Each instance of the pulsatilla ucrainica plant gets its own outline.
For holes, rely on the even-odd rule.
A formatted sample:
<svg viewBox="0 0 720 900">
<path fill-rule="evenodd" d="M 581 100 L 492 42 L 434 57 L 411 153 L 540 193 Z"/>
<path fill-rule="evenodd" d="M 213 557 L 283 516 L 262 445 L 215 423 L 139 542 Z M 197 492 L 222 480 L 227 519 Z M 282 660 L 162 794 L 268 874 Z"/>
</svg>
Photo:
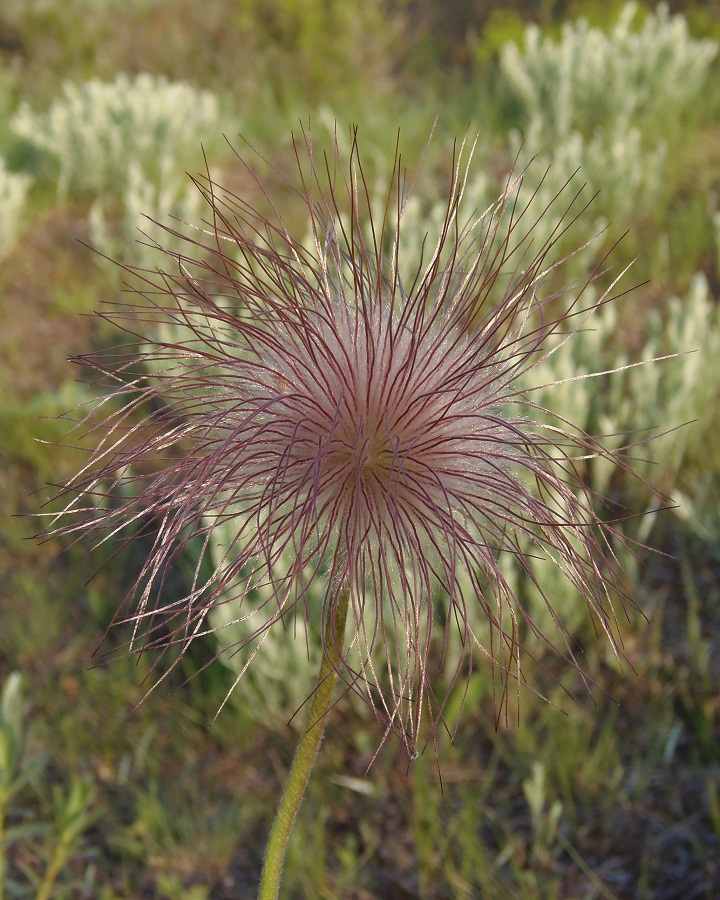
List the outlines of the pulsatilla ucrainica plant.
<svg viewBox="0 0 720 900">
<path fill-rule="evenodd" d="M 108 376 L 110 411 L 103 420 L 95 409 L 77 427 L 94 435 L 88 464 L 61 491 L 67 505 L 49 530 L 113 542 L 127 526 L 150 536 L 150 551 L 117 622 L 133 625 L 132 650 L 180 650 L 211 631 L 207 614 L 219 604 L 234 603 L 239 620 L 251 618 L 249 665 L 270 631 L 307 615 L 308 573 L 324 580 L 323 657 L 319 681 L 267 851 L 260 896 L 276 897 L 286 843 L 334 698 L 336 681 L 365 698 L 378 715 L 385 737 L 396 731 L 412 757 L 443 721 L 447 694 L 432 683 L 444 645 L 454 642 L 452 685 L 484 657 L 498 670 L 505 686 L 524 682 L 522 635 L 537 631 L 532 612 L 507 577 L 507 559 L 524 569 L 552 614 L 554 634 L 539 635 L 576 667 L 571 639 L 533 573 L 529 556 L 550 559 L 585 599 L 590 616 L 620 655 L 615 608 L 629 602 L 617 556 L 624 539 L 614 528 L 624 513 L 584 484 L 582 475 L 590 460 L 604 460 L 634 477 L 624 448 L 614 450 L 533 402 L 532 368 L 584 326 L 594 310 L 614 297 L 615 281 L 604 293 L 589 287 L 595 273 L 569 290 L 542 289 L 558 280 L 552 253 L 555 238 L 573 222 L 572 205 L 553 236 L 539 247 L 517 201 L 518 176 L 488 210 L 464 210 L 462 201 L 473 149 L 464 143 L 454 155 L 446 204 L 437 235 L 426 237 L 416 271 L 402 271 L 403 216 L 408 193 L 397 153 L 384 201 L 379 204 L 366 185 L 354 132 L 348 152 L 317 153 L 308 134 L 296 147 L 299 178 L 290 183 L 308 218 L 300 237 L 292 236 L 269 193 L 263 191 L 267 215 L 208 179 L 197 182 L 210 207 L 208 222 L 187 243 L 187 254 L 168 253 L 164 274 L 139 273 L 147 283 L 141 297 L 107 314 L 137 341 L 77 360 Z M 182 598 L 165 591 L 169 572 L 190 545 L 201 560 Z M 258 608 L 256 586 L 271 588 Z M 218 532 L 232 536 L 218 552 Z"/>
</svg>

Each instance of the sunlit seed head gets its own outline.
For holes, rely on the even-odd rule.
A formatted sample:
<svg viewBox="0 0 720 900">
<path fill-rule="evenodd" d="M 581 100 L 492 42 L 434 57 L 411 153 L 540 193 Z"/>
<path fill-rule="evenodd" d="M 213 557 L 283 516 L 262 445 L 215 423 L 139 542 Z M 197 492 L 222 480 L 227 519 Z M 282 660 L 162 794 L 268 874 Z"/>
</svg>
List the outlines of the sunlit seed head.
<svg viewBox="0 0 720 900">
<path fill-rule="evenodd" d="M 570 291 L 543 295 L 543 285 L 556 268 L 546 243 L 530 257 L 514 203 L 514 182 L 487 213 L 461 218 L 461 202 L 467 169 L 455 158 L 444 224 L 417 271 L 403 281 L 397 258 L 406 200 L 396 166 L 380 221 L 364 184 L 355 140 L 347 160 L 336 145 L 331 168 L 318 167 L 310 138 L 298 193 L 308 212 L 312 241 L 293 239 L 281 219 L 270 219 L 210 181 L 198 183 L 212 210 L 212 229 L 176 258 L 177 274 L 147 278 L 148 301 L 110 317 L 143 340 L 139 345 L 81 359 L 112 378 L 120 411 L 108 416 L 86 467 L 60 493 L 71 498 L 55 525 L 55 533 L 92 533 L 100 541 L 115 539 L 126 525 L 143 526 L 153 544 L 131 594 L 137 606 L 119 618 L 133 623 L 139 650 L 179 648 L 208 633 L 207 613 L 221 603 L 238 603 L 240 621 L 262 621 L 243 642 L 260 651 L 269 630 L 306 609 L 307 571 L 325 580 L 327 607 L 336 603 L 340 585 L 350 588 L 351 626 L 343 673 L 348 689 L 365 697 L 385 724 L 415 751 L 425 710 L 433 729 L 442 723 L 447 694 L 435 695 L 429 666 L 451 639 L 460 647 L 455 674 L 469 677 L 475 657 L 488 658 L 505 684 L 525 682 L 521 660 L 522 632 L 538 633 L 531 612 L 506 576 L 508 559 L 533 580 L 530 556 L 549 559 L 585 598 L 592 619 L 621 654 L 614 604 L 628 601 L 616 550 L 624 541 L 612 524 L 622 513 L 583 484 L 582 461 L 602 458 L 633 478 L 622 449 L 610 452 L 599 441 L 535 406 L 526 383 L 536 361 L 574 333 L 612 293 L 584 296 L 589 280 Z M 189 549 L 200 558 L 185 597 L 166 597 L 167 573 Z M 571 664 L 577 666 L 571 640 L 553 611 L 558 634 L 541 636 Z M 252 588 L 262 582 L 272 586 L 271 599 L 254 606 Z M 161 455 L 165 466 L 149 475 L 142 464 Z M 217 552 L 219 531 L 231 538 Z M 487 627 L 474 627 L 480 611 Z"/>
</svg>

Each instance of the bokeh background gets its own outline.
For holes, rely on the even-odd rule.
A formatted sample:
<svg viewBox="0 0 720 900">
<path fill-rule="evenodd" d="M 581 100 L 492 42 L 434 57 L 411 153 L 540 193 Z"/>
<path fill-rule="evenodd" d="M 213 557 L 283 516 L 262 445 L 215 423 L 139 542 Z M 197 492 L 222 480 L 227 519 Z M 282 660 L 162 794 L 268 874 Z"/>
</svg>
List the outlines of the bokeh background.
<svg viewBox="0 0 720 900">
<path fill-rule="evenodd" d="M 599 688 L 591 695 L 547 654 L 526 674 L 552 705 L 529 693 L 521 696 L 521 716 L 495 717 L 491 673 L 479 664 L 448 717 L 464 708 L 454 742 L 444 733 L 411 767 L 391 740 L 373 760 L 382 732 L 369 710 L 347 699 L 338 704 L 290 848 L 285 890 L 292 898 L 712 898 L 720 895 L 720 3 L 648 3 L 438 0 L 4 0 L 0 8 L 0 829 L 3 897 L 241 899 L 255 895 L 267 831 L 300 724 L 292 715 L 307 694 L 316 665 L 317 633 L 294 642 L 290 633 L 275 633 L 217 719 L 213 720 L 242 662 L 237 656 L 204 666 L 239 635 L 230 629 L 193 647 L 167 681 L 136 709 L 157 673 L 146 656 L 103 665 L 97 649 L 140 563 L 148 537 L 89 555 L 85 547 L 31 540 L 52 484 L 71 476 L 85 457 L 59 441 L 69 425 L 61 415 L 101 390 L 66 357 L 119 341 L 111 325 L 90 313 L 118 299 L 132 277 L 104 257 L 152 269 L 163 264 L 152 240 L 180 246 L 153 221 L 201 223 L 205 210 L 188 176 L 209 167 L 215 179 L 262 204 L 262 197 L 234 154 L 234 146 L 286 207 L 302 238 L 303 222 L 277 172 L 293 172 L 292 132 L 310 120 L 314 141 L 347 140 L 349 124 L 357 123 L 368 181 L 380 191 L 390 171 L 398 130 L 405 166 L 414 173 L 437 116 L 405 235 L 408 266 L 444 199 L 454 137 L 481 129 L 468 197 L 481 210 L 498 194 L 512 168 L 531 163 L 522 192 L 543 236 L 555 224 L 544 208 L 568 180 L 565 196 L 597 197 L 558 245 L 558 253 L 598 239 L 564 265 L 565 281 L 581 278 L 622 237 L 611 258 L 620 267 L 637 258 L 622 285 L 633 290 L 597 315 L 591 327 L 545 363 L 545 382 L 691 350 L 675 359 L 550 389 L 542 402 L 593 433 L 658 437 L 638 452 L 637 467 L 678 505 L 625 523 L 628 537 L 661 550 L 624 559 L 629 588 L 644 612 L 621 625 L 631 669 L 617 665 L 574 593 L 552 570 L 539 572 Z M 651 502 L 602 470 L 587 470 L 591 484 L 645 513 Z M 179 597 L 194 565 L 190 547 L 170 589 Z M 110 632 L 102 650 L 120 649 L 128 634 Z M 538 599 L 521 579 L 517 588 L 531 606 Z"/>
</svg>

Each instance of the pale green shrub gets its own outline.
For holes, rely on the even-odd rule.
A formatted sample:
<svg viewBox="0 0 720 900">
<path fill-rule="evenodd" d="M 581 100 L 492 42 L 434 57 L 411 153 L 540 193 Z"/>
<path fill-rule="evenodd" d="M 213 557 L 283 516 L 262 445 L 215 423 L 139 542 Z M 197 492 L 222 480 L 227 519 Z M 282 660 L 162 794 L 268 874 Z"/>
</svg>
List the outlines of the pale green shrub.
<svg viewBox="0 0 720 900">
<path fill-rule="evenodd" d="M 563 267 L 563 277 L 570 275 L 580 277 L 599 261 L 607 246 L 605 241 L 594 239 L 615 222 L 622 227 L 637 214 L 638 209 L 652 210 L 662 191 L 665 148 L 661 143 L 650 151 L 643 148 L 640 132 L 634 128 L 626 132 L 597 131 L 590 140 L 575 132 L 546 151 L 533 154 L 543 142 L 535 119 L 526 138 L 517 133 L 511 135 L 511 147 L 524 173 L 518 195 L 518 208 L 527 209 L 526 220 L 532 227 L 533 246 L 537 247 L 554 237 L 559 238 L 553 252 L 555 256 L 570 253 L 582 247 L 569 264 Z M 557 214 L 544 214 L 547 208 L 560 193 L 560 198 L 553 204 L 556 211 L 565 207 L 568 211 L 562 227 L 557 230 Z M 592 203 L 569 230 L 567 236 L 559 235 L 592 198 Z M 579 191 L 579 196 L 570 206 L 572 199 Z"/>
<path fill-rule="evenodd" d="M 58 166 L 58 194 L 73 192 L 120 196 L 128 185 L 132 164 L 137 165 L 146 179 L 157 184 L 167 184 L 169 177 L 168 160 L 172 160 L 173 175 L 179 179 L 188 167 L 197 168 L 202 164 L 201 143 L 212 145 L 218 140 L 224 124 L 218 98 L 210 92 L 197 90 L 188 84 L 170 82 L 165 78 L 142 74 L 134 78 L 121 73 L 112 84 L 95 79 L 79 85 L 65 84 L 62 98 L 56 100 L 45 114 L 33 112 L 27 104 L 22 105 L 10 123 L 15 134 L 46 153 Z"/>
<path fill-rule="evenodd" d="M 548 387 L 532 393 L 532 399 L 591 432 L 598 431 L 610 436 L 603 440 L 606 447 L 637 444 L 630 452 L 633 467 L 678 503 L 676 513 L 715 549 L 720 551 L 720 451 L 713 438 L 716 422 L 714 411 L 720 408 L 720 308 L 713 302 L 705 276 L 696 276 L 684 301 L 674 297 L 664 314 L 657 313 L 650 318 L 646 344 L 635 360 L 613 352 L 613 338 L 617 318 L 612 304 L 592 316 L 593 331 L 582 331 L 534 369 L 533 382 L 540 376 Z M 570 631 L 584 621 L 577 613 L 583 603 L 570 583 L 550 561 L 533 559 L 531 548 L 527 549 L 533 573 L 551 596 L 554 609 Z M 526 594 L 535 623 L 547 633 L 552 625 L 549 611 L 531 580 L 526 580 Z M 606 493 L 611 468 L 595 460 L 587 483 L 600 494 Z M 653 515 L 627 523 L 634 535 L 645 541 L 654 522 Z M 611 376 L 571 380 L 579 375 L 641 362 Z M 507 560 L 508 579 L 515 586 L 522 576 L 514 560 Z M 683 354 L 656 364 L 649 361 L 669 354 Z"/>
<path fill-rule="evenodd" d="M 618 426 L 612 415 L 613 406 L 622 390 L 622 374 L 594 375 L 617 365 L 611 350 L 617 326 L 618 310 L 614 303 L 609 303 L 594 312 L 586 323 L 580 314 L 575 321 L 576 333 L 567 340 L 559 340 L 556 351 L 541 359 L 532 370 L 530 380 L 532 389 L 527 398 L 546 412 L 537 411 L 535 417 L 551 426 L 560 426 L 557 415 L 589 434 L 604 434 L 603 443 L 609 450 L 619 445 Z M 607 494 L 608 479 L 615 468 L 602 460 L 594 460 L 591 488 L 601 495 Z M 588 288 L 577 307 L 581 309 L 593 306 L 595 294 L 593 288 Z"/>
<path fill-rule="evenodd" d="M 618 407 L 617 414 L 622 423 L 639 429 L 658 430 L 675 429 L 651 446 L 654 465 L 646 467 L 648 476 L 656 469 L 655 480 L 660 479 L 667 490 L 681 480 L 690 461 L 707 462 L 708 455 L 701 439 L 709 424 L 708 413 L 715 409 L 720 395 L 720 309 L 712 299 L 706 279 L 702 274 L 696 276 L 685 299 L 673 298 L 665 314 L 652 314 L 648 326 L 648 338 L 639 358 L 648 359 L 669 354 L 684 354 L 661 365 L 638 366 L 626 372 L 625 402 Z M 675 427 L 687 422 L 683 428 Z"/>
<path fill-rule="evenodd" d="M 572 186 L 586 184 L 585 199 L 599 192 L 590 210 L 572 229 L 571 240 L 576 247 L 610 225 L 608 236 L 576 257 L 574 271 L 579 277 L 624 231 L 628 222 L 642 216 L 658 218 L 667 202 L 666 170 L 676 142 L 685 139 L 682 123 L 702 95 L 718 45 L 715 41 L 692 39 L 683 16 L 671 16 L 662 3 L 637 26 L 638 6 L 629 2 L 609 32 L 591 26 L 584 20 L 564 24 L 559 41 L 542 33 L 535 25 L 528 26 L 522 48 L 510 43 L 501 50 L 501 72 L 508 89 L 523 110 L 519 130 L 511 136 L 511 148 L 522 168 L 534 154 L 538 157 L 525 178 L 521 198 L 533 197 L 530 213 L 536 219 L 572 171 L 580 170 Z M 546 217 L 537 231 L 536 240 L 541 241 L 549 234 L 550 221 Z M 573 244 L 561 240 L 560 249 L 569 252 Z M 551 168 L 541 188 L 540 179 L 546 168 Z"/>
<path fill-rule="evenodd" d="M 590 434 L 604 433 L 603 444 L 608 449 L 619 446 L 622 440 L 615 421 L 608 415 L 616 392 L 623 389 L 615 381 L 623 381 L 622 374 L 592 376 L 613 366 L 612 344 L 618 323 L 618 310 L 612 302 L 594 311 L 588 319 L 583 312 L 567 323 L 577 330 L 569 339 L 559 334 L 554 351 L 538 360 L 527 376 L 527 399 L 538 407 L 531 412 L 533 420 L 555 427 L 567 428 L 567 422 Z M 519 555 L 505 554 L 500 561 L 504 577 L 510 587 L 521 600 L 538 633 L 550 635 L 560 647 L 567 636 L 576 636 L 582 629 L 592 634 L 587 605 L 558 561 L 545 554 L 539 555 L 529 540 L 518 547 Z M 601 496 L 607 493 L 609 479 L 616 468 L 611 462 L 592 460 L 592 470 L 583 472 L 583 481 Z M 490 632 L 479 605 L 469 608 L 473 629 L 478 636 Z M 519 623 L 525 645 L 543 653 L 543 641 L 537 638 L 527 624 Z M 592 308 L 596 300 L 595 288 L 589 287 L 578 302 L 578 310 Z M 512 415 L 528 414 L 519 405 Z M 511 608 L 509 604 L 503 612 L 509 622 Z M 469 578 L 462 587 L 470 593 Z"/>
<path fill-rule="evenodd" d="M 304 702 L 313 689 L 322 656 L 319 627 L 325 590 L 325 579 L 309 571 L 305 581 L 308 616 L 303 615 L 302 606 L 281 625 L 265 632 L 260 640 L 262 652 L 257 652 L 258 642 L 252 634 L 267 621 L 269 611 L 260 609 L 262 604 L 275 604 L 273 590 L 267 582 L 255 583 L 247 593 L 244 581 L 238 579 L 238 594 L 244 596 L 213 607 L 209 615 L 209 627 L 215 630 L 216 646 L 221 659 L 238 677 L 234 690 L 251 716 L 256 715 L 265 723 L 277 728 L 283 727 Z M 233 559 L 232 547 L 237 542 L 233 523 L 226 525 L 214 525 L 214 533 L 219 540 L 209 548 L 213 566 L 223 567 Z M 291 569 L 294 561 L 290 551 L 285 551 L 274 568 L 274 577 L 279 579 L 282 573 Z M 305 728 L 305 716 L 299 715 L 292 721 L 296 728 Z"/>
<path fill-rule="evenodd" d="M 683 16 L 671 16 L 665 3 L 648 13 L 640 27 L 635 27 L 638 9 L 637 4 L 627 3 L 614 27 L 607 33 L 591 26 L 583 19 L 563 25 L 560 41 L 542 34 L 536 25 L 527 26 L 522 50 L 510 42 L 501 52 L 501 68 L 505 81 L 522 106 L 525 117 L 547 148 L 577 132 L 589 139 L 597 129 L 624 130 L 637 125 L 645 136 L 661 137 L 666 133 L 669 122 L 681 118 L 689 105 L 700 96 L 719 45 L 715 41 L 692 39 Z"/>
<path fill-rule="evenodd" d="M 650 461 L 638 464 L 640 471 L 679 502 L 678 514 L 695 530 L 714 541 L 716 549 L 720 549 L 720 450 L 715 439 L 717 420 L 716 412 L 720 407 L 720 307 L 713 301 L 706 278 L 699 273 L 695 278 L 684 301 L 674 297 L 665 316 L 655 315 L 650 319 L 648 340 L 641 354 L 643 359 L 674 353 L 684 354 L 661 365 L 640 366 L 627 371 L 625 399 L 617 411 L 618 419 L 627 427 L 638 429 L 637 434 L 669 432 L 649 445 L 646 455 Z"/>
<path fill-rule="evenodd" d="M 32 179 L 25 175 L 13 173 L 7 170 L 5 162 L 0 156 L 0 259 L 7 255 L 15 242 L 22 224 L 22 217 Z"/>
<path fill-rule="evenodd" d="M 631 129 L 627 134 L 610 136 L 600 131 L 588 142 L 577 132 L 547 152 L 534 153 L 539 143 L 532 135 L 525 140 L 516 132 L 510 136 L 511 152 L 517 162 L 510 178 L 509 194 L 514 205 L 512 245 L 522 244 L 522 252 L 529 259 L 546 244 L 554 243 L 548 263 L 569 255 L 573 256 L 563 264 L 561 274 L 564 282 L 575 279 L 584 280 L 608 250 L 608 241 L 600 237 L 612 224 L 622 227 L 635 216 L 638 208 L 651 208 L 662 191 L 665 148 L 660 146 L 649 152 L 643 148 L 639 130 Z M 407 199 L 401 227 L 399 258 L 402 280 L 412 279 L 422 258 L 427 265 L 445 219 L 446 201 L 414 193 Z M 457 219 L 459 228 L 484 215 L 489 219 L 492 206 L 509 182 L 501 182 L 480 165 L 475 165 L 466 186 Z M 377 222 L 382 216 L 383 199 L 374 201 L 373 216 Z M 398 212 L 391 204 L 390 221 L 395 224 Z M 506 229 L 510 226 L 509 208 L 502 227 Z M 589 209 L 582 211 L 592 198 Z"/>
<path fill-rule="evenodd" d="M 104 202 L 98 201 L 92 206 L 89 217 L 90 235 L 93 247 L 109 259 L 99 258 L 110 271 L 121 272 L 111 261 L 149 270 L 167 267 L 167 257 L 162 254 L 159 246 L 170 252 L 180 252 L 187 249 L 187 240 L 168 231 L 163 225 L 179 233 L 191 236 L 194 227 L 187 224 L 199 221 L 204 201 L 200 192 L 190 180 L 178 181 L 175 177 L 175 164 L 172 158 L 166 157 L 160 161 L 161 175 L 159 182 L 152 182 L 145 177 L 137 162 L 129 163 L 125 179 L 125 188 L 121 198 L 122 211 L 118 222 L 110 221 Z"/>
<path fill-rule="evenodd" d="M 533 416 L 557 425 L 554 413 L 591 433 L 604 433 L 603 443 L 607 448 L 638 444 L 628 451 L 633 467 L 677 503 L 676 513 L 716 550 L 720 550 L 720 450 L 713 438 L 716 422 L 714 411 L 720 408 L 720 309 L 713 301 L 705 276 L 696 276 L 685 299 L 673 298 L 665 312 L 651 315 L 646 342 L 641 352 L 632 358 L 614 349 L 619 324 L 616 306 L 611 303 L 594 313 L 585 327 L 535 366 L 529 378 L 529 399 L 547 410 L 547 414 Z M 527 575 L 514 557 L 508 555 L 502 562 L 507 583 L 522 597 L 535 625 L 543 634 L 574 634 L 588 626 L 585 603 L 556 562 L 535 557 L 530 543 L 519 549 L 533 577 Z M 600 495 L 607 495 L 613 467 L 601 460 L 593 460 L 583 480 Z M 653 515 L 628 520 L 625 527 L 632 536 L 646 541 L 655 519 Z M 593 373 L 629 366 L 608 376 L 584 377 Z M 542 585 L 553 606 L 552 612 L 535 583 Z M 624 559 L 631 578 L 637 561 Z M 473 630 L 482 635 L 483 621 L 473 621 Z M 656 364 L 653 359 L 674 354 L 681 354 Z M 525 636 L 526 644 L 533 645 L 532 635 Z M 469 610 L 481 620 L 479 608 Z M 629 505 L 636 509 L 636 500 L 631 498 Z"/>
</svg>

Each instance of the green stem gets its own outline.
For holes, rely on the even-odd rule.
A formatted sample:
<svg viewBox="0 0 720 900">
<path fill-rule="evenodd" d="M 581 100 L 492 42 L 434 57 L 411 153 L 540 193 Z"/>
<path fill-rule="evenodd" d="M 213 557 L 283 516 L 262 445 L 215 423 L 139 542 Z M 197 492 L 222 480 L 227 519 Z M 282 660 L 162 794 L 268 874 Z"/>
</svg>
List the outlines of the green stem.
<svg viewBox="0 0 720 900">
<path fill-rule="evenodd" d="M 316 689 L 308 718 L 308 728 L 299 743 L 270 834 L 266 851 L 259 892 L 259 900 L 274 900 L 278 897 L 283 867 L 289 839 L 319 748 L 325 728 L 328 714 L 332 703 L 338 676 L 338 668 L 342 657 L 349 600 L 349 588 L 346 584 L 341 590 L 335 609 L 328 605 L 324 627 L 324 653 Z"/>
<path fill-rule="evenodd" d="M 61 839 L 55 850 L 42 883 L 37 893 L 36 900 L 50 900 L 56 880 L 67 860 L 67 847 L 65 842 Z"/>
</svg>

